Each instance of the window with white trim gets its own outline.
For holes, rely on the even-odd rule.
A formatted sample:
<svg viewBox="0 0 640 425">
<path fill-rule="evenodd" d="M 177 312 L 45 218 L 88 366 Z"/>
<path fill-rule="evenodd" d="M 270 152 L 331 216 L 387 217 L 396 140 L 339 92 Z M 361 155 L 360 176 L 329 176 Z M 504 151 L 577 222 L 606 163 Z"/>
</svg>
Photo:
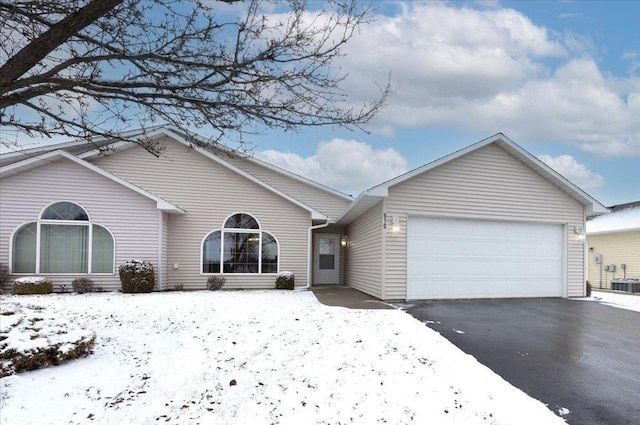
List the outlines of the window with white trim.
<svg viewBox="0 0 640 425">
<path fill-rule="evenodd" d="M 205 236 L 202 246 L 202 273 L 206 274 L 229 273 L 253 274 L 258 273 L 270 274 L 278 272 L 279 258 L 279 248 L 277 240 L 271 233 L 261 230 L 259 223 L 253 216 L 243 213 L 239 213 L 231 216 L 225 221 L 222 230 L 214 230 Z"/>
<path fill-rule="evenodd" d="M 12 274 L 114 274 L 114 239 L 110 232 L 104 227 L 91 222 L 86 211 L 75 203 L 64 201 L 55 203 L 46 208 L 37 221 L 24 224 L 14 232 L 12 243 Z"/>
</svg>

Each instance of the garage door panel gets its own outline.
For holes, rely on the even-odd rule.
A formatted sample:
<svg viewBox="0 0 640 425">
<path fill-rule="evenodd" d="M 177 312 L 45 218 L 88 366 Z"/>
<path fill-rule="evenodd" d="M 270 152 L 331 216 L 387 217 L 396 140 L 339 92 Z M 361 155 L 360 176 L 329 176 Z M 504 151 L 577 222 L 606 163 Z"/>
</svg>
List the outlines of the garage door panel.
<svg viewBox="0 0 640 425">
<path fill-rule="evenodd" d="M 562 226 L 558 225 L 416 217 L 410 217 L 407 244 L 407 266 L 408 270 L 407 299 L 444 298 L 517 297 L 562 296 L 562 237 Z"/>
</svg>

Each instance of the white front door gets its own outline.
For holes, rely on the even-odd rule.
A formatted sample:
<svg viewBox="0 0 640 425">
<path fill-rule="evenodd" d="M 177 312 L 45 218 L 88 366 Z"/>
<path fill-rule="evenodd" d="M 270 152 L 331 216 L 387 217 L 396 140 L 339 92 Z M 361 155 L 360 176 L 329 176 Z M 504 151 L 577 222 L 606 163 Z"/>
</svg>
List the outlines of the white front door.
<svg viewBox="0 0 640 425">
<path fill-rule="evenodd" d="M 314 267 L 314 284 L 339 284 L 340 240 L 340 235 L 336 234 L 315 234 Z"/>
</svg>

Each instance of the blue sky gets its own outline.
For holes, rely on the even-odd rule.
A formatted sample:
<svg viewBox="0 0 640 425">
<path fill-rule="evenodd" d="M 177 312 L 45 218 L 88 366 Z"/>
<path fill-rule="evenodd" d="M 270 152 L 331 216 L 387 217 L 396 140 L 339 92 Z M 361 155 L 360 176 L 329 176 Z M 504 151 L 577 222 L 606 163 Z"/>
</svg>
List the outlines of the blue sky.
<svg viewBox="0 0 640 425">
<path fill-rule="evenodd" d="M 368 126 L 369 134 L 338 129 L 310 129 L 294 134 L 272 132 L 251 139 L 257 155 L 274 163 L 354 195 L 371 186 L 501 131 L 607 206 L 640 200 L 640 24 L 640 1 L 591 1 L 557 2 L 546 1 L 436 2 L 379 2 L 373 3 L 378 7 L 377 20 L 351 41 L 339 66 L 349 74 L 347 90 L 355 102 L 375 98 L 375 82 L 384 83 L 390 71 L 396 93 L 376 120 Z"/>
<path fill-rule="evenodd" d="M 607 206 L 640 200 L 640 23 L 640 1 L 471 1 L 457 2 L 368 0 L 377 9 L 375 22 L 362 28 L 344 49 L 345 55 L 335 65 L 348 75 L 344 89 L 355 107 L 376 99 L 379 92 L 376 83 L 384 85 L 389 75 L 395 94 L 365 132 L 331 128 L 303 129 L 295 134 L 269 130 L 258 136 L 248 136 L 248 142 L 256 155 L 275 164 L 355 196 L 361 191 L 497 133 L 503 133 Z M 241 12 L 246 2 L 229 6 L 213 3 L 218 7 Z M 26 147 L 43 141 L 21 139 L 17 143 Z"/>
</svg>

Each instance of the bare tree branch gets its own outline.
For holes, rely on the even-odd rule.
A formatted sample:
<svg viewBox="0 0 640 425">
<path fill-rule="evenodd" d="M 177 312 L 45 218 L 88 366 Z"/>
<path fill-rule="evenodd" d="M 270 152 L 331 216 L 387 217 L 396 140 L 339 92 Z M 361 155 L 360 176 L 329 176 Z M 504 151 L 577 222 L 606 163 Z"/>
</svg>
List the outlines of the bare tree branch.
<svg viewBox="0 0 640 425">
<path fill-rule="evenodd" d="M 370 23 L 371 11 L 354 0 L 336 0 L 319 3 L 324 10 L 316 10 L 300 0 L 270 3 L 266 0 L 254 0 L 229 6 L 234 0 L 35 0 L 7 2 L 0 0 L 0 130 L 0 143 L 8 132 L 77 137 L 104 136 L 135 127 L 147 127 L 162 123 L 172 124 L 187 131 L 201 129 L 209 133 L 212 143 L 223 138 L 242 144 L 245 135 L 258 133 L 268 128 L 295 130 L 301 127 L 334 125 L 362 129 L 382 107 L 390 93 L 388 81 L 370 103 L 358 103 L 348 97 L 344 86 L 345 76 L 334 69 L 335 60 L 340 57 L 342 48 L 361 26 Z"/>
</svg>

